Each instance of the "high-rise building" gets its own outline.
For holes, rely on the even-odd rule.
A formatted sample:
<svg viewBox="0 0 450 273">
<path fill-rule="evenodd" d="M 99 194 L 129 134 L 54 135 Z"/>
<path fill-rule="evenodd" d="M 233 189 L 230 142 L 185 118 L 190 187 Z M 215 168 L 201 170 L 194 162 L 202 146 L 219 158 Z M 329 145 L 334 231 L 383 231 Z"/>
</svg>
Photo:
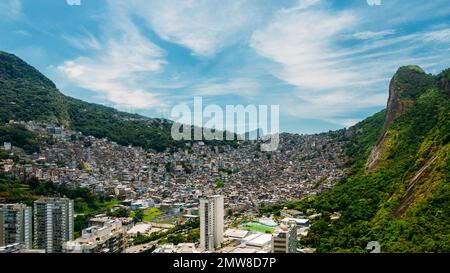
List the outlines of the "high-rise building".
<svg viewBox="0 0 450 273">
<path fill-rule="evenodd" d="M 101 225 L 95 225 L 85 229 L 82 232 L 82 236 L 72 241 L 64 242 L 63 248 L 65 253 L 120 253 L 124 250 L 125 244 L 125 239 L 124 237 L 125 233 L 124 228 L 122 225 L 122 221 L 118 219 L 109 219 Z"/>
<path fill-rule="evenodd" d="M 44 249 L 49 253 L 59 253 L 63 251 L 63 243 L 67 241 L 73 240 L 74 221 L 73 220 L 73 201 L 66 198 L 43 198 L 34 202 L 34 247 L 40 249 Z"/>
<path fill-rule="evenodd" d="M 291 222 L 281 224 L 280 228 L 275 231 L 272 236 L 272 253 L 295 253 L 297 248 L 297 226 L 295 221 L 289 221 Z"/>
<path fill-rule="evenodd" d="M 200 199 L 200 206 L 199 210 L 200 216 L 200 249 L 203 251 L 212 251 L 216 248 L 220 246 L 223 241 L 224 237 L 223 235 L 224 231 L 224 200 L 223 196 L 219 195 L 215 195 Z"/>
<path fill-rule="evenodd" d="M 0 246 L 6 246 L 12 244 L 20 244 L 22 248 L 31 249 L 32 245 L 32 231 L 31 208 L 23 204 L 0 204 Z"/>
</svg>

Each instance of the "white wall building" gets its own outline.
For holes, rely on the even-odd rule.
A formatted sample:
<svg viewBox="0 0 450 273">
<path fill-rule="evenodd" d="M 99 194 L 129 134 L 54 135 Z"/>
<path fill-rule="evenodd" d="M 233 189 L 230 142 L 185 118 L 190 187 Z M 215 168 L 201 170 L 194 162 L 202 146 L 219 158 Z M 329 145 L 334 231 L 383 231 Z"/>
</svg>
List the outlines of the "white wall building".
<svg viewBox="0 0 450 273">
<path fill-rule="evenodd" d="M 74 209 L 74 204 L 72 200 L 65 198 L 43 198 L 34 202 L 34 239 L 35 247 L 39 249 L 45 249 L 49 253 L 61 253 L 63 250 L 63 244 L 67 241 L 73 240 L 74 224 L 74 217 L 73 213 Z"/>
<path fill-rule="evenodd" d="M 224 239 L 224 197 L 220 195 L 215 195 L 200 199 L 200 206 L 199 210 L 200 216 L 200 249 L 203 251 L 212 251 L 221 245 Z"/>
<path fill-rule="evenodd" d="M 0 204 L 0 246 L 5 246 L 13 244 L 20 244 L 22 248 L 28 249 L 32 249 L 32 215 L 31 208 L 23 204 Z"/>
<path fill-rule="evenodd" d="M 125 234 L 121 220 L 117 219 L 110 219 L 100 226 L 92 226 L 83 230 L 82 232 L 82 236 L 73 241 L 68 241 L 63 244 L 64 253 L 120 253 L 124 250 L 125 244 L 124 236 Z"/>
<path fill-rule="evenodd" d="M 11 142 L 4 142 L 4 146 L 3 144 L 4 147 L 3 147 L 5 151 L 10 151 L 12 149 L 12 145 Z"/>
</svg>

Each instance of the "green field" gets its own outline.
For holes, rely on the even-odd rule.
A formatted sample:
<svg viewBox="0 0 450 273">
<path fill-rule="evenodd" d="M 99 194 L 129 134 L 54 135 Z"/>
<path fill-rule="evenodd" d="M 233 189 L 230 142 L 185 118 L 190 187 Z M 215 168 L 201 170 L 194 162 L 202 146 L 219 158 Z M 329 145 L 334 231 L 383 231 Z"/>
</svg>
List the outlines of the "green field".
<svg viewBox="0 0 450 273">
<path fill-rule="evenodd" d="M 143 215 L 142 221 L 147 222 L 151 222 L 155 220 L 157 218 L 162 214 L 160 210 L 157 208 L 149 208 L 143 212 L 144 216 Z M 136 211 L 132 211 L 130 214 L 130 217 L 134 217 L 136 215 Z"/>
<path fill-rule="evenodd" d="M 267 226 L 260 223 L 254 222 L 253 222 L 242 223 L 241 228 L 242 228 L 246 230 L 259 232 L 266 233 L 271 233 L 275 230 L 273 229 L 275 228 Z"/>
</svg>

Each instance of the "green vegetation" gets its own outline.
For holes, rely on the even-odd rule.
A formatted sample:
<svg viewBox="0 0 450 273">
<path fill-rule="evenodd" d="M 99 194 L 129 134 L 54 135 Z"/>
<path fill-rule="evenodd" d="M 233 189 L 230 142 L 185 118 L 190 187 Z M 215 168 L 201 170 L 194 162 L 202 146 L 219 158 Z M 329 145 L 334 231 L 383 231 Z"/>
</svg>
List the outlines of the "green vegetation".
<svg viewBox="0 0 450 273">
<path fill-rule="evenodd" d="M 425 71 L 420 67 L 416 65 L 411 65 L 403 67 L 406 69 L 413 70 L 420 73 L 425 73 Z"/>
<path fill-rule="evenodd" d="M 352 167 L 357 170 L 364 167 L 367 158 L 382 132 L 383 126 L 385 120 L 386 110 L 384 110 L 368 118 L 345 131 L 341 131 L 341 135 L 337 138 L 342 141 L 347 141 L 347 145 L 345 148 L 345 153 L 348 159 L 346 163 L 346 167 Z"/>
<path fill-rule="evenodd" d="M 248 222 L 241 224 L 241 226 L 240 227 L 246 230 L 259 232 L 266 233 L 271 233 L 275 230 L 273 229 L 275 228 L 267 226 L 260 223 L 254 222 Z"/>
<path fill-rule="evenodd" d="M 3 145 L 4 142 L 11 142 L 13 146 L 19 147 L 23 149 L 28 153 L 33 153 L 39 151 L 39 147 L 37 137 L 35 134 L 29 131 L 25 127 L 18 125 L 8 125 L 10 124 L 4 126 L 0 125 L 0 145 Z"/>
<path fill-rule="evenodd" d="M 86 135 L 90 135 L 100 138 L 106 137 L 122 145 L 132 145 L 162 151 L 169 147 L 181 147 L 185 143 L 174 141 L 171 137 L 171 121 L 159 119 L 150 119 L 137 115 L 120 112 L 112 108 L 84 102 L 64 95 L 56 88 L 55 84 L 34 68 L 12 54 L 0 52 L 0 122 L 5 123 L 11 120 L 26 121 L 42 121 L 69 126 L 71 129 L 79 131 Z"/>
<path fill-rule="evenodd" d="M 98 195 L 85 188 L 70 188 L 64 185 L 58 185 L 51 182 L 40 182 L 34 179 L 27 181 L 14 180 L 4 177 L 0 177 L 0 203 L 23 203 L 32 206 L 34 201 L 41 197 L 67 197 L 74 200 L 74 208 L 76 216 L 74 221 L 75 231 L 79 233 L 82 229 L 87 227 L 87 223 L 88 219 L 96 214 L 109 212 L 111 208 L 119 203 L 119 201 L 115 199 L 105 198 Z"/>
<path fill-rule="evenodd" d="M 146 210 L 139 209 L 141 210 L 139 210 L 131 211 L 129 215 L 131 217 L 137 221 L 140 222 L 144 221 L 145 222 L 151 222 L 157 218 L 161 215 L 161 211 L 157 208 L 150 208 Z"/>
<path fill-rule="evenodd" d="M 32 120 L 44 120 L 57 123 L 64 123 L 68 120 L 67 110 L 64 101 L 64 96 L 58 91 L 53 83 L 35 69 L 13 55 L 1 52 L 0 53 L 0 121 L 7 122 L 10 120 L 21 120 L 25 121 Z"/>
<path fill-rule="evenodd" d="M 230 175 L 234 172 L 230 169 L 226 168 L 219 168 L 219 171 L 225 173 L 229 175 Z"/>
<path fill-rule="evenodd" d="M 441 80 L 450 80 L 450 68 L 449 68 L 445 70 L 438 75 L 438 79 Z"/>
<path fill-rule="evenodd" d="M 136 245 L 148 243 L 159 240 L 162 242 L 171 242 L 177 244 L 181 242 L 197 242 L 199 237 L 199 226 L 200 224 L 198 219 L 194 220 L 190 220 L 176 226 L 164 232 L 153 233 L 150 235 L 139 235 L 133 239 L 133 245 Z"/>
<path fill-rule="evenodd" d="M 216 187 L 217 188 L 223 188 L 225 185 L 224 181 L 222 179 L 218 178 L 215 179 Z"/>
<path fill-rule="evenodd" d="M 161 240 L 160 243 L 171 243 L 175 245 L 177 245 L 181 243 L 198 243 L 200 239 L 200 228 L 194 228 L 183 234 L 178 233 L 167 236 L 167 238 Z"/>
<path fill-rule="evenodd" d="M 125 146 L 129 145 L 138 146 L 148 149 L 154 149 L 158 151 L 163 151 L 169 147 L 181 147 L 182 142 L 177 142 L 172 139 L 170 134 L 171 122 L 164 120 L 152 120 L 136 115 L 119 112 L 115 109 L 93 104 L 89 104 L 85 102 L 71 98 L 66 97 L 67 112 L 68 112 L 70 128 L 81 132 L 85 135 L 91 135 L 98 138 L 107 138 L 118 143 Z"/>
<path fill-rule="evenodd" d="M 128 209 L 124 208 L 119 208 L 112 211 L 107 212 L 107 215 L 113 217 L 121 218 L 130 217 L 130 213 Z"/>
<path fill-rule="evenodd" d="M 163 151 L 167 148 L 184 147 L 184 141 L 174 141 L 171 136 L 171 130 L 172 122 L 164 119 L 151 119 L 138 115 L 120 112 L 112 108 L 96 104 L 88 103 L 63 95 L 49 79 L 20 59 L 13 55 L 0 51 L 0 122 L 5 123 L 11 120 L 24 121 L 43 121 L 67 126 L 72 129 L 81 132 L 85 135 L 90 135 L 100 138 L 107 138 L 122 145 L 131 145 L 159 151 Z M 231 145 L 235 146 L 237 142 L 205 141 L 206 145 Z"/>
<path fill-rule="evenodd" d="M 450 252 L 450 167 L 450 101 L 445 91 L 438 88 L 437 78 L 416 71 L 403 68 L 395 76 L 401 83 L 398 91 L 403 98 L 413 99 L 410 107 L 389 126 L 386 138 L 380 150 L 383 161 L 371 172 L 366 172 L 365 165 L 368 155 L 382 133 L 384 111 L 346 131 L 342 132 L 351 142 L 347 148 L 347 153 L 351 158 L 350 163 L 353 167 L 353 174 L 339 183 L 330 191 L 320 196 L 289 204 L 288 207 L 304 211 L 314 209 L 323 213 L 323 217 L 313 225 L 307 238 L 301 244 L 316 247 L 318 252 L 364 252 L 368 242 L 376 240 L 381 243 L 383 252 Z M 342 217 L 337 221 L 331 221 L 329 216 L 336 211 L 341 212 Z M 430 77 L 436 81 L 430 85 Z"/>
<path fill-rule="evenodd" d="M 152 221 L 157 218 L 157 217 L 161 215 L 161 211 L 157 208 L 152 208 L 145 210 L 144 213 L 143 221 L 148 221 L 148 222 Z"/>
</svg>

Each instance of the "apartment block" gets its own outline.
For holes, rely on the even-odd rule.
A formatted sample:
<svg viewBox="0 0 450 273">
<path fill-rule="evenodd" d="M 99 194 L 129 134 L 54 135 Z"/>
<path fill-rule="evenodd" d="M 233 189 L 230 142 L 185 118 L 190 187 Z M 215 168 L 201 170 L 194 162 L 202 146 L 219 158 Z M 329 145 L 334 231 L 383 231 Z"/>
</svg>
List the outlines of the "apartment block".
<svg viewBox="0 0 450 273">
<path fill-rule="evenodd" d="M 31 249 L 32 245 L 32 223 L 31 216 L 32 218 L 31 208 L 23 204 L 0 204 L 0 246 L 5 246 L 13 244 L 20 244 L 24 248 Z"/>
<path fill-rule="evenodd" d="M 85 229 L 82 232 L 82 236 L 72 241 L 64 242 L 63 248 L 65 253 L 119 253 L 123 252 L 125 245 L 125 233 L 124 228 L 122 225 L 122 221 L 118 219 L 111 219 L 106 221 L 101 225 L 95 225 Z"/>
<path fill-rule="evenodd" d="M 279 228 L 273 233 L 272 238 L 272 253 L 296 253 L 297 245 L 297 226 L 295 221 L 291 221 L 286 224 L 281 224 Z"/>
<path fill-rule="evenodd" d="M 200 199 L 200 206 L 199 210 L 200 216 L 200 249 L 203 251 L 212 251 L 217 248 L 221 245 L 224 239 L 224 197 L 220 195 L 215 195 Z"/>
<path fill-rule="evenodd" d="M 34 202 L 34 247 L 40 249 L 44 249 L 49 253 L 59 253 L 63 252 L 63 244 L 67 241 L 73 240 L 74 222 L 74 214 L 73 216 L 74 205 L 72 200 L 65 198 L 42 198 Z"/>
</svg>

